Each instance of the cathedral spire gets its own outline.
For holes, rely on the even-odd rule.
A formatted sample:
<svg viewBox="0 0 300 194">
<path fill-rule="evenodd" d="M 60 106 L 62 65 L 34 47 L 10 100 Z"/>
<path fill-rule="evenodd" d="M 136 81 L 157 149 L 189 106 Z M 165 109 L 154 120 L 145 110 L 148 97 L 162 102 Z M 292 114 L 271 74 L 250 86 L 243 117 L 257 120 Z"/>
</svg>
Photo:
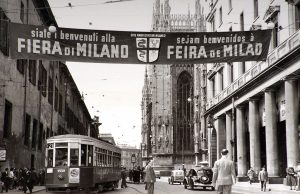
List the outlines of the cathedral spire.
<svg viewBox="0 0 300 194">
<path fill-rule="evenodd" d="M 196 17 L 199 17 L 201 15 L 201 11 L 200 0 L 195 0 L 195 13 Z"/>
<path fill-rule="evenodd" d="M 169 0 L 164 0 L 164 14 L 167 16 L 165 17 L 169 17 L 170 16 L 171 8 L 169 4 Z"/>
<path fill-rule="evenodd" d="M 159 15 L 160 13 L 160 0 L 156 0 L 155 3 L 155 15 Z"/>
</svg>

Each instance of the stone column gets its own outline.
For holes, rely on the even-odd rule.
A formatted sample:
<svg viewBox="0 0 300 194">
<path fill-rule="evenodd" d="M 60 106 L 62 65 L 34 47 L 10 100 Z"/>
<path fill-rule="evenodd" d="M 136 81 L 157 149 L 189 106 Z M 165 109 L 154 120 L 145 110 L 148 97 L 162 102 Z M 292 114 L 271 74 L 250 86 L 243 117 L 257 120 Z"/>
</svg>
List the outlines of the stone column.
<svg viewBox="0 0 300 194">
<path fill-rule="evenodd" d="M 225 119 L 223 115 L 217 118 L 217 157 L 218 159 L 221 155 L 221 150 L 225 148 L 226 146 L 226 134 L 225 123 Z"/>
<path fill-rule="evenodd" d="M 228 158 L 232 160 L 233 161 L 232 155 L 233 156 L 231 141 L 233 139 L 232 136 L 232 114 L 231 112 L 227 112 L 226 115 L 226 148 L 227 148 L 229 152 L 228 154 Z"/>
<path fill-rule="evenodd" d="M 267 158 L 266 156 L 267 162 L 267 170 L 269 174 L 269 176 L 278 176 L 279 174 L 279 167 L 278 148 L 277 127 L 277 113 L 276 106 L 275 91 L 271 89 L 266 89 L 264 94 L 265 96 L 265 109 L 266 121 L 265 125 L 266 143 L 266 152 Z"/>
<path fill-rule="evenodd" d="M 286 139 L 287 145 L 286 143 L 287 153 L 287 161 L 288 167 L 296 167 L 299 160 L 299 142 L 298 137 L 299 139 L 298 124 L 299 121 L 298 116 L 299 112 L 298 101 L 299 100 L 298 93 L 298 80 L 294 79 L 289 79 L 285 80 L 285 102 L 286 108 L 285 106 L 286 116 Z"/>
<path fill-rule="evenodd" d="M 236 125 L 237 141 L 237 153 L 238 171 L 238 175 L 239 177 L 243 177 L 246 176 L 247 172 L 247 161 L 246 146 L 246 142 L 245 123 L 246 125 L 245 116 L 245 111 L 243 106 L 239 105 L 238 107 L 237 105 L 236 121 L 237 127 Z"/>
<path fill-rule="evenodd" d="M 260 144 L 259 125 L 259 116 L 258 103 L 259 99 L 257 98 L 250 98 L 249 101 L 249 126 L 250 146 L 250 164 L 252 168 L 253 166 L 254 171 L 260 171 L 261 167 L 261 152 L 260 148 L 261 148 Z"/>
</svg>

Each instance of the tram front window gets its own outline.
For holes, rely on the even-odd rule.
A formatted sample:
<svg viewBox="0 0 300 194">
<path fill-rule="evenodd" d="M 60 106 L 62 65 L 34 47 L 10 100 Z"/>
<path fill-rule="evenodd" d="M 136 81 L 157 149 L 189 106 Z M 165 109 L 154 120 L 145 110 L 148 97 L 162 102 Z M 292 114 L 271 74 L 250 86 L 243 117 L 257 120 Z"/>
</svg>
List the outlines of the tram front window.
<svg viewBox="0 0 300 194">
<path fill-rule="evenodd" d="M 78 165 L 79 159 L 79 149 L 70 149 L 70 166 L 78 166 L 79 164 Z"/>
<path fill-rule="evenodd" d="M 67 166 L 68 164 L 68 148 L 56 148 L 55 162 L 55 166 Z"/>
<path fill-rule="evenodd" d="M 47 166 L 49 167 L 53 167 L 53 149 L 49 149 L 48 151 Z"/>
</svg>

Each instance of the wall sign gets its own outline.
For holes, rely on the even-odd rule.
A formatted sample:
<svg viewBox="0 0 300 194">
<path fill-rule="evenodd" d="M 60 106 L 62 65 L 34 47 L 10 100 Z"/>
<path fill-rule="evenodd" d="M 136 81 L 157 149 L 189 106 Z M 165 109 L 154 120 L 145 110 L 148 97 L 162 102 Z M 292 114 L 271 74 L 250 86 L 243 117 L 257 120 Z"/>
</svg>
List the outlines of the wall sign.
<svg viewBox="0 0 300 194">
<path fill-rule="evenodd" d="M 6 161 L 6 149 L 0 148 L 0 162 L 3 161 L 1 162 Z"/>
</svg>

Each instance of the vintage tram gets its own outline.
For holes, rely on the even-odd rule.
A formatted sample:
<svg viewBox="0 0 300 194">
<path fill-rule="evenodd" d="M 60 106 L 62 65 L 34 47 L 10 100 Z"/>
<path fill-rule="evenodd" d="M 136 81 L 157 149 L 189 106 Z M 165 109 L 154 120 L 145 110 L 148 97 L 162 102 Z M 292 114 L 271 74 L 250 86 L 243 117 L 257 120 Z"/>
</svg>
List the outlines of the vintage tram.
<svg viewBox="0 0 300 194">
<path fill-rule="evenodd" d="M 96 189 L 101 192 L 103 190 L 107 188 L 113 189 L 118 187 L 118 183 L 121 178 L 121 150 L 116 146 L 106 141 L 101 140 L 86 136 L 80 135 L 66 134 L 68 135 L 58 135 L 47 139 L 46 156 L 45 164 L 47 169 L 46 174 L 46 191 L 67 191 L 83 189 Z"/>
</svg>

